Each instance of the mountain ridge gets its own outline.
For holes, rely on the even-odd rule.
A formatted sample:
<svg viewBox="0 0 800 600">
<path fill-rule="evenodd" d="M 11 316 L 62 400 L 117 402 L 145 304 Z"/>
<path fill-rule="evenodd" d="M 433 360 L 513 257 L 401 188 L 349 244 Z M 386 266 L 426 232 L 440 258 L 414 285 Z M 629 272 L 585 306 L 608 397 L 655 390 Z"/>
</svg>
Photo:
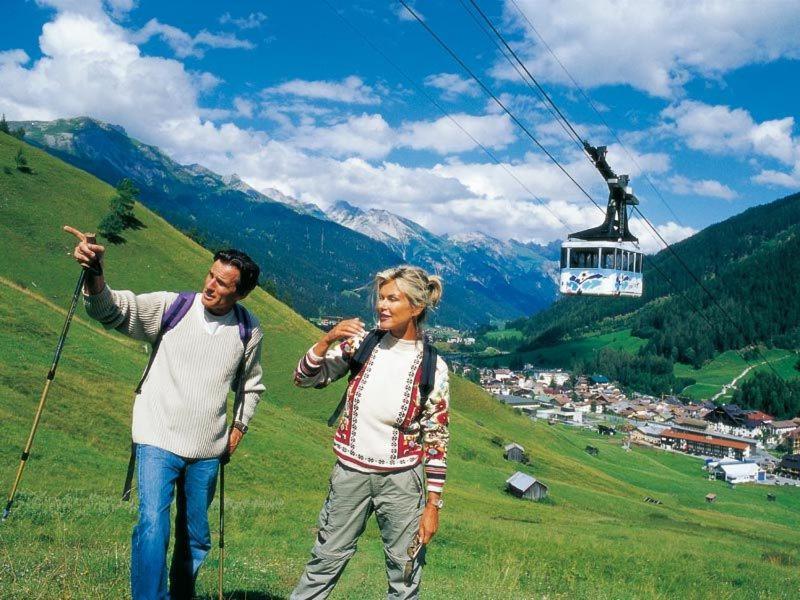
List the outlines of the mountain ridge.
<svg viewBox="0 0 800 600">
<path fill-rule="evenodd" d="M 446 292 L 451 299 L 434 318 L 435 322 L 467 328 L 492 320 L 504 320 L 530 314 L 550 304 L 556 295 L 552 260 L 527 246 L 510 262 L 472 247 L 463 248 L 391 212 L 364 212 L 372 221 L 372 227 L 345 227 L 325 215 L 317 207 L 271 189 L 258 192 L 235 175 L 221 176 L 200 165 L 181 165 L 156 148 L 128 137 L 124 129 L 86 117 L 45 122 L 21 122 L 28 141 L 113 185 L 128 176 L 142 189 L 141 201 L 206 246 L 239 245 L 263 264 L 270 264 L 279 295 L 308 317 L 320 314 L 368 315 L 370 304 L 362 292 L 374 273 L 393 264 L 413 261 L 446 277 Z M 386 223 L 410 233 L 403 241 L 389 234 L 375 240 L 376 231 L 392 230 Z"/>
</svg>

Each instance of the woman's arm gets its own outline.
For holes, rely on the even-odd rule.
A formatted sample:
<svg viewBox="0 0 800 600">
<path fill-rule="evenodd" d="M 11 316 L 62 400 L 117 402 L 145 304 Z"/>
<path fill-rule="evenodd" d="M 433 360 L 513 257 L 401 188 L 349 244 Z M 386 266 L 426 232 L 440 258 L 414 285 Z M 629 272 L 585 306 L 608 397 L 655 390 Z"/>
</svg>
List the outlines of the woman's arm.
<svg viewBox="0 0 800 600">
<path fill-rule="evenodd" d="M 365 334 L 364 325 L 359 319 L 349 319 L 340 322 L 320 339 L 300 360 L 294 374 L 295 384 L 300 387 L 312 387 L 319 388 L 324 387 L 348 373 L 350 358 Z M 331 348 L 331 343 L 340 342 Z"/>
<path fill-rule="evenodd" d="M 446 463 L 449 440 L 449 408 L 450 402 L 448 369 L 443 360 L 439 359 L 433 389 L 424 406 L 421 421 L 423 441 L 423 458 L 427 492 L 427 502 L 420 522 L 419 535 L 423 544 L 427 544 L 438 529 L 439 515 L 438 501 L 440 500 L 446 476 L 447 467 Z"/>
</svg>

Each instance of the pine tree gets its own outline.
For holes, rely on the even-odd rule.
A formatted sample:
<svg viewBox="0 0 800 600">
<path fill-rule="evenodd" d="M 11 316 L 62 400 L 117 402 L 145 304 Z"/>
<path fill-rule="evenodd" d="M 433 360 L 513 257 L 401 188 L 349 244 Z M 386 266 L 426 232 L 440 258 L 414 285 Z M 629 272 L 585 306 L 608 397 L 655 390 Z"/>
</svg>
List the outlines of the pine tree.
<svg viewBox="0 0 800 600">
<path fill-rule="evenodd" d="M 1 119 L 0 117 L 0 132 L 7 133 L 5 134 L 9 134 L 11 133 L 7 122 L 5 116 L 4 112 Z"/>
</svg>

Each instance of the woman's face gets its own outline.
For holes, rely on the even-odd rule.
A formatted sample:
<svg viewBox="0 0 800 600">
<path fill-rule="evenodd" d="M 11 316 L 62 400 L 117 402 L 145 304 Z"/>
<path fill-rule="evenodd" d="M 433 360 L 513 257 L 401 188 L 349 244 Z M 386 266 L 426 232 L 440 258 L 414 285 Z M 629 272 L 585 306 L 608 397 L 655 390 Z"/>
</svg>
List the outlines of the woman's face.
<svg viewBox="0 0 800 600">
<path fill-rule="evenodd" d="M 421 308 L 416 308 L 412 306 L 408 298 L 398 287 L 396 281 L 392 280 L 385 283 L 380 287 L 378 292 L 377 311 L 379 322 L 379 328 L 383 330 L 389 330 L 393 332 L 404 332 L 412 318 L 416 316 L 421 312 Z"/>
</svg>

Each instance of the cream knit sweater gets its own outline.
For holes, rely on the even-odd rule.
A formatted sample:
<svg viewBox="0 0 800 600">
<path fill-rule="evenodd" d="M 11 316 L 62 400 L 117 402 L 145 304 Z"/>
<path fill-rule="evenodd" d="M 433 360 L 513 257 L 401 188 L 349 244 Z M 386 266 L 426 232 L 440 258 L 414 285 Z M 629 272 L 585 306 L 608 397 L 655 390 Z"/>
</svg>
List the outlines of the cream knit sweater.
<svg viewBox="0 0 800 600">
<path fill-rule="evenodd" d="M 262 331 L 253 316 L 253 334 L 247 347 L 243 349 L 235 318 L 229 323 L 222 322 L 212 334 L 204 323 L 202 303 L 197 295 L 190 310 L 178 324 L 164 335 L 148 375 L 135 401 L 133 411 L 132 438 L 135 443 L 153 445 L 186 458 L 209 458 L 221 455 L 226 448 L 227 434 L 226 418 L 228 392 L 239 387 L 236 374 L 244 351 L 246 356 L 242 389 L 234 409 L 235 419 L 248 424 L 264 389 L 260 362 Z M 165 309 L 179 296 L 175 293 L 159 292 L 137 295 L 129 291 L 115 291 L 106 286 L 100 294 L 84 296 L 87 313 L 108 328 L 113 328 L 132 338 L 153 343 L 156 339 Z"/>
</svg>

